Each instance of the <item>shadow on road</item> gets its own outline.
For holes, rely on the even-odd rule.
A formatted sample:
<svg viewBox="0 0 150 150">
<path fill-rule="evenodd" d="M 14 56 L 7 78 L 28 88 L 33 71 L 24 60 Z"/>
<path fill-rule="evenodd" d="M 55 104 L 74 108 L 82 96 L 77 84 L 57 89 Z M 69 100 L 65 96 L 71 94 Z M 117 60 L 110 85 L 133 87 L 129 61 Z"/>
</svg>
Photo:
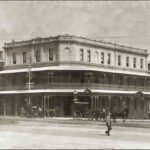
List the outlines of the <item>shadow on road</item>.
<svg viewBox="0 0 150 150">
<path fill-rule="evenodd" d="M 0 119 L 0 125 L 11 124 L 17 124 L 17 121 L 8 119 Z"/>
</svg>

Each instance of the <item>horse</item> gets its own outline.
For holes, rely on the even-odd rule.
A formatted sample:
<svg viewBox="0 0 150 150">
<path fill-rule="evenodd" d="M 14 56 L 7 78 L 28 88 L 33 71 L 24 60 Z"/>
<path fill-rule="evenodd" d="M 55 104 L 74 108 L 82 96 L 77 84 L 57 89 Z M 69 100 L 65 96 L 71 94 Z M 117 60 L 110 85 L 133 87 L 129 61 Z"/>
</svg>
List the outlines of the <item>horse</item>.
<svg viewBox="0 0 150 150">
<path fill-rule="evenodd" d="M 116 114 L 116 118 L 122 118 L 123 122 L 123 125 L 126 120 L 127 120 L 129 112 L 128 109 L 125 109 L 121 112 L 117 112 Z"/>
</svg>

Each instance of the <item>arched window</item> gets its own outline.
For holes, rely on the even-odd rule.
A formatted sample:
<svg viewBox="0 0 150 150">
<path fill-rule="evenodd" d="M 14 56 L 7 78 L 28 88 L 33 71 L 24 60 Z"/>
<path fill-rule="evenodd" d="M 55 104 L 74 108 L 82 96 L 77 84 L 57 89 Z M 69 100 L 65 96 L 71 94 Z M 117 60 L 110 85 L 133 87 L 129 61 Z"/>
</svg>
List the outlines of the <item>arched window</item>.
<svg viewBox="0 0 150 150">
<path fill-rule="evenodd" d="M 69 61 L 71 59 L 70 56 L 70 50 L 67 46 L 65 49 L 64 47 L 63 55 L 65 56 L 64 59 L 65 61 Z"/>
</svg>

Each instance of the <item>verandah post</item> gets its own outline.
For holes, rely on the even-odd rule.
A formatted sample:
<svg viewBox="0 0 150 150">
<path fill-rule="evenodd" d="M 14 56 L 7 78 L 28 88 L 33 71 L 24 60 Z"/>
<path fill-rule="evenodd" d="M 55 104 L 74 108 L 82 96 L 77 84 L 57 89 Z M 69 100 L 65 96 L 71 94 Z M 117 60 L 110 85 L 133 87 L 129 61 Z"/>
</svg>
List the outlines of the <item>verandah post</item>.
<svg viewBox="0 0 150 150">
<path fill-rule="evenodd" d="M 3 111 L 4 115 L 5 117 L 6 115 L 6 103 L 5 99 L 3 99 L 3 103 L 4 109 L 3 108 L 4 112 Z"/>
<path fill-rule="evenodd" d="M 17 113 L 17 100 L 15 96 L 15 116 L 19 115 Z"/>
</svg>

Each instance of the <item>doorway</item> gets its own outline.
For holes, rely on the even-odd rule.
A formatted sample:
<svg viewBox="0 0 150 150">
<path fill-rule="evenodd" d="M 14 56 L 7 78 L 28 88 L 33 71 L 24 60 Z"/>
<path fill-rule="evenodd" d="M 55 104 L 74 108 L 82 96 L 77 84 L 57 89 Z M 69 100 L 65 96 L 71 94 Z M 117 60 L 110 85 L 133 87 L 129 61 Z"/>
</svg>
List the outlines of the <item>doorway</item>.
<svg viewBox="0 0 150 150">
<path fill-rule="evenodd" d="M 64 116 L 68 117 L 71 116 L 71 103 L 72 105 L 71 97 L 67 97 L 69 98 L 64 99 L 64 105 L 63 109 L 64 113 Z"/>
</svg>

